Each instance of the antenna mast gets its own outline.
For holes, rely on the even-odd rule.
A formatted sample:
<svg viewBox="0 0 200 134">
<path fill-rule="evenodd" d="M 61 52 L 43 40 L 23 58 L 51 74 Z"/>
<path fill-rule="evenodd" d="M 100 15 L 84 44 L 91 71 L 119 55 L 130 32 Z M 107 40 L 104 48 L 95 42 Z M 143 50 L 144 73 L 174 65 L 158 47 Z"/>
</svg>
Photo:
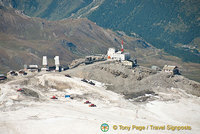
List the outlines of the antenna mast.
<svg viewBox="0 0 200 134">
<path fill-rule="evenodd" d="M 121 46 L 121 52 L 124 52 L 123 44 L 123 40 L 122 39 Z"/>
</svg>

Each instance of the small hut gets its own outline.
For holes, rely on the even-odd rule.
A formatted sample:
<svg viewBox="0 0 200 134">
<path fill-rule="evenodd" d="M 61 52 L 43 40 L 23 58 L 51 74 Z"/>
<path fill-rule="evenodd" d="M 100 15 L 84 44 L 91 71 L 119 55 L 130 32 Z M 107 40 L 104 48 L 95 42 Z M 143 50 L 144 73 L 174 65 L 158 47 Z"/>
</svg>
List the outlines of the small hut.
<svg viewBox="0 0 200 134">
<path fill-rule="evenodd" d="M 173 75 L 177 74 L 181 74 L 179 72 L 179 70 L 177 66 L 168 65 L 165 65 L 163 68 L 164 73 L 165 72 L 169 72 L 173 74 Z"/>
</svg>

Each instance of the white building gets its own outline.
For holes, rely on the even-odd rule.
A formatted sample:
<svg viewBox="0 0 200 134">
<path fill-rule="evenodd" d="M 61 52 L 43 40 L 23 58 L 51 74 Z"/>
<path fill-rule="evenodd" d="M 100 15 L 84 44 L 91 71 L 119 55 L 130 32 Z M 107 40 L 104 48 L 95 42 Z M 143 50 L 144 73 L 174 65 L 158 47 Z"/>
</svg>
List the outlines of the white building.
<svg viewBox="0 0 200 134">
<path fill-rule="evenodd" d="M 43 56 L 42 66 L 43 64 L 43 66 L 47 66 L 48 65 L 47 60 L 47 56 Z"/>
<path fill-rule="evenodd" d="M 42 64 L 43 66 L 41 69 L 41 71 L 48 71 L 49 70 L 48 67 L 47 56 L 43 56 Z"/>
<path fill-rule="evenodd" d="M 116 54 L 115 48 L 109 48 L 107 54 L 109 59 L 111 59 L 113 56 L 115 52 Z"/>
<path fill-rule="evenodd" d="M 33 72 L 38 72 L 39 70 L 38 65 L 29 65 L 27 69 L 28 71 Z"/>
<path fill-rule="evenodd" d="M 122 61 L 122 64 L 129 67 L 133 67 L 133 61 L 125 60 L 126 61 Z"/>
<path fill-rule="evenodd" d="M 59 56 L 56 56 L 54 57 L 56 69 L 57 72 L 59 69 L 60 64 L 59 60 Z"/>
<path fill-rule="evenodd" d="M 115 48 L 109 48 L 107 53 L 108 59 L 121 60 L 122 61 L 131 59 L 130 58 L 130 54 L 129 53 L 125 53 L 121 51 L 116 51 Z"/>
</svg>

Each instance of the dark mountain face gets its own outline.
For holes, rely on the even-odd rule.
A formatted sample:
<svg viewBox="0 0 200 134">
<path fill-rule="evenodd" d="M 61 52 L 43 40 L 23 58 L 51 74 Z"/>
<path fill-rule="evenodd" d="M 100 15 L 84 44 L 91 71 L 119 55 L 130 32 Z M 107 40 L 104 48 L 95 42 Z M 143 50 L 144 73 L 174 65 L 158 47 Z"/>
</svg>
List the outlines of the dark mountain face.
<svg viewBox="0 0 200 134">
<path fill-rule="evenodd" d="M 196 50 L 187 49 L 182 47 L 177 47 L 177 44 L 194 44 L 190 42 L 200 37 L 200 0 L 161 0 L 157 1 L 153 0 L 117 0 L 110 0 L 104 2 L 100 7 L 91 14 L 88 18 L 103 27 L 110 28 L 116 30 L 122 30 L 130 35 L 133 33 L 139 34 L 141 36 L 149 42 L 158 48 L 164 48 L 165 51 L 173 55 L 177 56 L 181 58 L 185 61 L 200 62 L 199 44 L 196 44 Z"/>
<path fill-rule="evenodd" d="M 79 9 L 83 8 L 88 5 L 93 1 L 91 0 L 1 0 L 3 4 L 7 6 L 9 5 L 16 9 L 21 10 L 27 15 L 34 17 L 39 17 L 44 18 L 50 20 L 57 20 L 69 17 L 70 16 L 74 13 L 78 11 Z"/>
</svg>

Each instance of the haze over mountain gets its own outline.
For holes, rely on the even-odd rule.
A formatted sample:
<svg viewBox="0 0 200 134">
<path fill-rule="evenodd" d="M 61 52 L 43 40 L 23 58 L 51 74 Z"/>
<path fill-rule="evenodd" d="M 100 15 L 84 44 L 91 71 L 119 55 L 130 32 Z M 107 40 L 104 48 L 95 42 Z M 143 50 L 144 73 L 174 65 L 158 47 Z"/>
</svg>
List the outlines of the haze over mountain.
<svg viewBox="0 0 200 134">
<path fill-rule="evenodd" d="M 36 0 L 27 1 L 23 0 L 19 1 L 13 0 L 6 1 L 4 0 L 0 1 L 5 5 L 9 5 L 22 11 L 26 14 L 30 16 L 39 17 L 51 20 L 56 20 L 68 18 L 75 18 L 86 17 L 95 22 L 102 27 L 112 29 L 116 31 L 118 30 L 123 31 L 127 34 L 136 37 L 140 36 L 157 48 L 163 49 L 170 54 L 178 57 L 187 62 L 193 62 L 200 63 L 200 8 L 200 4 L 199 0 L 169 0 L 167 1 L 163 0 L 159 1 L 151 0 L 88 0 L 90 1 L 82 0 L 81 1 L 75 0 L 62 0 L 58 1 L 50 0 L 46 0 L 42 1 Z"/>
</svg>

